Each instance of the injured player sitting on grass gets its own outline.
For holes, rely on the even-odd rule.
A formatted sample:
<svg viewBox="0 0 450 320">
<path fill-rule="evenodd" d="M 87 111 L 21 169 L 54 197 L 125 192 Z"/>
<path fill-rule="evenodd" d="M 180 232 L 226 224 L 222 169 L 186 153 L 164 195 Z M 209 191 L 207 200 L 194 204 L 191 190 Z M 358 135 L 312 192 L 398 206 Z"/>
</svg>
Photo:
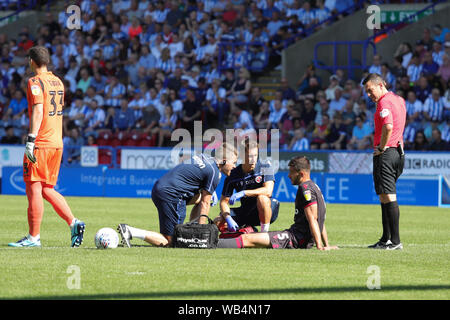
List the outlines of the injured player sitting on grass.
<svg viewBox="0 0 450 320">
<path fill-rule="evenodd" d="M 302 249 L 311 248 L 315 242 L 318 250 L 327 250 L 338 249 L 338 246 L 330 246 L 328 242 L 328 238 L 325 226 L 326 208 L 325 202 L 321 191 L 317 185 L 310 179 L 310 161 L 304 156 L 299 156 L 290 160 L 289 165 L 289 173 L 288 177 L 293 185 L 298 185 L 298 189 L 295 202 L 295 209 L 294 224 L 288 229 L 281 231 L 274 231 L 254 233 L 246 233 L 234 238 L 223 239 L 219 239 L 218 248 L 270 248 L 279 249 L 283 248 L 288 249 Z"/>
</svg>

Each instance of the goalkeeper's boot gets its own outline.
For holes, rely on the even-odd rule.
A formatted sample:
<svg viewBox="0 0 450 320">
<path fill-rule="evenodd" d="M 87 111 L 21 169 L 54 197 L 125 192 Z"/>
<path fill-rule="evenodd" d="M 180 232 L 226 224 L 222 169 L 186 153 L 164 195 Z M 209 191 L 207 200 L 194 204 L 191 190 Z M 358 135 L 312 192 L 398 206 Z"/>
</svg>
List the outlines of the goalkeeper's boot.
<svg viewBox="0 0 450 320">
<path fill-rule="evenodd" d="M 76 219 L 73 226 L 71 228 L 71 247 L 79 247 L 82 243 L 85 230 L 85 223 L 77 219 Z"/>
<path fill-rule="evenodd" d="M 119 224 L 117 228 L 118 231 L 121 236 L 121 241 L 123 245 L 129 248 L 131 247 L 131 245 L 130 241 L 132 238 L 130 230 L 128 229 L 128 225 L 126 224 Z"/>
<path fill-rule="evenodd" d="M 390 240 L 388 240 L 385 242 L 381 241 L 381 238 L 378 242 L 372 245 L 368 246 L 368 248 L 375 249 L 385 249 L 389 246 L 393 244 L 392 243 Z"/>
<path fill-rule="evenodd" d="M 33 241 L 27 236 L 22 239 L 16 242 L 10 243 L 8 243 L 8 246 L 13 247 L 41 247 L 40 237 L 37 240 Z"/>
</svg>

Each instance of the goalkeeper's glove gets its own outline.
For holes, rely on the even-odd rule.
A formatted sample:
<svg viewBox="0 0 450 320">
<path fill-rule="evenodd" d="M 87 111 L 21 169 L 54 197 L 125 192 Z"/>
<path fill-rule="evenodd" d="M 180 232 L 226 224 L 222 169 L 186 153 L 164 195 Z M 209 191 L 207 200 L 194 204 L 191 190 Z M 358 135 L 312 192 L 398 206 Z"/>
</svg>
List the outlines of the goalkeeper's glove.
<svg viewBox="0 0 450 320">
<path fill-rule="evenodd" d="M 36 157 L 34 156 L 35 142 L 36 136 L 32 134 L 30 134 L 27 136 L 27 140 L 25 148 L 25 154 L 29 161 L 33 163 L 36 163 Z"/>
</svg>

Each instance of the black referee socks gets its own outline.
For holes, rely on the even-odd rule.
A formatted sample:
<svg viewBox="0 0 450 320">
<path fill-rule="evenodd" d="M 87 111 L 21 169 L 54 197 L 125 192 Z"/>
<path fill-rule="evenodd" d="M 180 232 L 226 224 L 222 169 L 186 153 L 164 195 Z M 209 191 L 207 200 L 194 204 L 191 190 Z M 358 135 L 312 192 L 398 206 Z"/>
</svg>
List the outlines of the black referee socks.
<svg viewBox="0 0 450 320">
<path fill-rule="evenodd" d="M 386 212 L 386 215 L 388 219 L 388 222 L 391 235 L 391 242 L 395 245 L 400 244 L 399 225 L 399 217 L 400 215 L 398 203 L 397 201 L 395 201 L 384 204 Z"/>
<path fill-rule="evenodd" d="M 387 204 L 381 203 L 382 213 L 382 222 L 383 232 L 382 236 L 380 240 L 383 242 L 386 242 L 391 239 L 391 234 L 390 229 L 389 220 L 387 212 Z"/>
</svg>

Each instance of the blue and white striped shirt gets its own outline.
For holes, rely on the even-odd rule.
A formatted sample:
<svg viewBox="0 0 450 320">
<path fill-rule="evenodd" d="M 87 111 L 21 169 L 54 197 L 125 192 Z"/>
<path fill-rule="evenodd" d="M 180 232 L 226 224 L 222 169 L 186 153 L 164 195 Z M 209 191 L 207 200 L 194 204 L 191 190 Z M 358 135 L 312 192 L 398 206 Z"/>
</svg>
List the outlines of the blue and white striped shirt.
<svg viewBox="0 0 450 320">
<path fill-rule="evenodd" d="M 441 51 L 437 53 L 436 52 L 432 52 L 432 57 L 434 62 L 435 62 L 440 66 L 442 66 L 443 62 L 443 56 L 445 55 L 445 51 Z"/>
<path fill-rule="evenodd" d="M 407 69 L 407 75 L 408 75 L 411 82 L 416 82 L 419 78 L 421 74 L 422 70 L 422 65 L 416 66 L 418 65 L 411 64 Z"/>
<path fill-rule="evenodd" d="M 315 17 L 318 21 L 318 23 L 319 23 L 326 20 L 327 19 L 331 16 L 331 14 L 328 8 L 324 7 L 324 9 L 317 9 L 314 11 Z"/>
<path fill-rule="evenodd" d="M 301 139 L 296 141 L 292 147 L 291 150 L 294 151 L 302 151 L 309 150 L 310 146 L 309 147 L 309 142 L 307 138 L 303 138 Z"/>
<path fill-rule="evenodd" d="M 406 107 L 407 115 L 410 116 L 414 115 L 417 112 L 422 112 L 423 106 L 420 100 L 417 99 L 413 102 L 408 101 L 410 100 L 406 100 Z"/>
<path fill-rule="evenodd" d="M 440 97 L 438 101 L 435 101 L 432 97 L 428 97 L 425 102 L 423 107 L 423 111 L 428 113 L 432 121 L 442 121 L 443 117 L 444 109 L 444 101 L 443 97 Z"/>
<path fill-rule="evenodd" d="M 301 9 L 298 15 L 300 21 L 306 26 L 312 23 L 315 18 L 315 14 L 313 10 L 308 11 Z"/>
<path fill-rule="evenodd" d="M 416 134 L 416 130 L 413 126 L 409 125 L 405 127 L 403 136 L 404 140 L 405 141 L 410 142 L 414 142 L 415 134 Z"/>
<path fill-rule="evenodd" d="M 111 98 L 106 99 L 106 105 L 115 107 L 119 107 L 120 105 L 120 98 L 118 98 L 119 95 L 123 95 L 126 94 L 126 89 L 124 85 L 120 83 L 117 83 L 115 87 L 113 87 L 112 91 Z M 105 96 L 109 91 L 110 85 L 107 85 L 105 88 Z"/>
</svg>

